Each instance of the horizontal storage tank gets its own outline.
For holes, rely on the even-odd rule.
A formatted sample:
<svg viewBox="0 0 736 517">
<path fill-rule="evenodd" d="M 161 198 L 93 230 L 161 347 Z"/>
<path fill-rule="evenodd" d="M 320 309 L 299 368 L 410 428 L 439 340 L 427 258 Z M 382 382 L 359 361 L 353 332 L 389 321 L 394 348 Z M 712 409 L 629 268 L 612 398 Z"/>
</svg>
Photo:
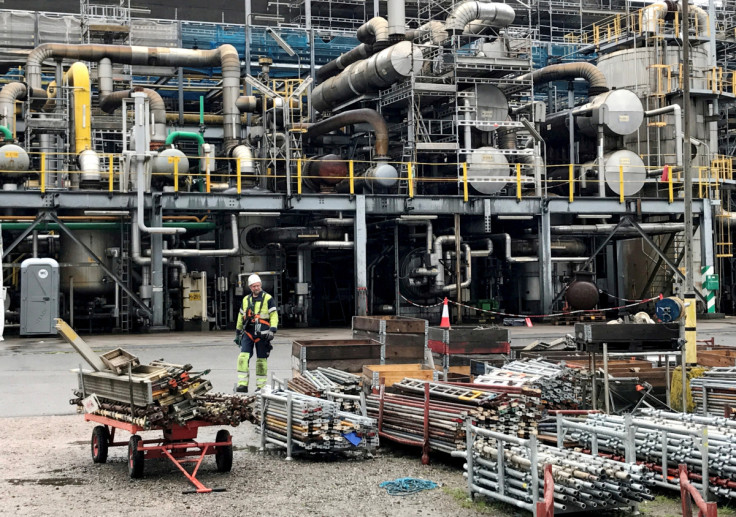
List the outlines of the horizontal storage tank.
<svg viewBox="0 0 736 517">
<path fill-rule="evenodd" d="M 510 170 L 509 163 L 505 155 L 498 149 L 491 147 L 481 147 L 468 154 L 466 158 L 468 173 L 468 181 L 471 187 L 481 194 L 488 195 L 496 194 L 502 190 L 507 185 L 510 174 Z"/>
<path fill-rule="evenodd" d="M 506 120 L 509 112 L 509 107 L 507 99 L 505 95 L 500 89 L 495 86 L 486 84 L 476 84 L 473 89 L 465 90 L 465 92 L 474 94 L 469 98 L 470 108 L 470 120 L 477 122 L 476 129 L 484 131 L 493 131 L 499 128 L 492 123 Z"/>
<path fill-rule="evenodd" d="M 618 150 L 606 153 L 603 157 L 604 165 L 604 178 L 607 186 L 615 195 L 621 195 L 621 171 L 623 174 L 624 195 L 629 196 L 637 194 L 643 188 L 646 178 L 646 168 L 641 158 L 634 152 L 627 150 Z M 598 174 L 598 166 L 597 162 L 589 162 L 582 165 L 582 170 L 588 177 L 597 178 Z M 594 188 L 598 188 L 597 183 Z"/>
</svg>

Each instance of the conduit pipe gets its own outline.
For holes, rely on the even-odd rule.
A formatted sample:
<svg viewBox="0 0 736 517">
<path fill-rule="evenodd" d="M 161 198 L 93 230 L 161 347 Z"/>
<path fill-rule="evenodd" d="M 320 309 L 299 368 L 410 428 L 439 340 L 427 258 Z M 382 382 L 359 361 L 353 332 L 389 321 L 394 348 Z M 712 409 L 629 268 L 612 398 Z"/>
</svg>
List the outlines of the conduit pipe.
<svg viewBox="0 0 736 517">
<path fill-rule="evenodd" d="M 315 88 L 312 93 L 312 105 L 316 111 L 327 111 L 334 107 L 360 95 L 373 92 L 386 88 L 399 81 L 409 76 L 416 70 L 420 69 L 422 61 L 422 53 L 420 48 L 407 41 L 402 41 L 364 60 L 358 61 L 348 66 L 338 75 L 330 78 Z"/>
<path fill-rule="evenodd" d="M 498 28 L 508 27 L 515 20 L 515 12 L 513 8 L 506 4 L 469 0 L 458 4 L 445 21 L 445 28 L 451 35 L 462 33 L 468 24 L 474 20 L 481 19 L 485 23 Z"/>
<path fill-rule="evenodd" d="M 133 221 L 131 227 L 131 257 L 134 263 L 143 266 L 150 266 L 151 262 L 151 257 L 143 257 L 141 254 L 141 238 L 140 229 L 137 223 L 139 215 L 137 212 L 132 215 Z M 166 264 L 168 263 L 168 259 L 164 258 L 162 263 Z"/>
<path fill-rule="evenodd" d="M 438 273 L 435 278 L 435 284 L 433 290 L 438 293 L 450 292 L 457 289 L 457 284 L 445 285 L 445 274 L 444 267 L 438 262 L 442 259 L 443 253 L 443 245 L 455 242 L 455 236 L 450 235 L 448 236 L 440 236 L 435 239 L 434 244 L 434 252 L 431 258 L 432 262 L 432 270 L 430 270 L 433 274 L 435 267 Z M 464 288 L 469 286 L 472 279 L 471 251 L 468 244 L 463 243 L 462 245 L 466 259 L 465 266 L 466 276 L 466 280 L 461 283 L 459 287 Z M 461 260 L 461 257 L 456 257 L 456 260 Z"/>
<path fill-rule="evenodd" d="M 550 232 L 554 234 L 586 233 L 595 234 L 609 234 L 618 226 L 614 224 L 596 224 L 594 225 L 555 225 L 550 227 Z M 639 223 L 639 227 L 646 233 L 671 233 L 684 231 L 684 223 Z M 622 234 L 627 233 L 639 235 L 637 229 L 624 227 L 617 230 L 617 234 Z"/>
<path fill-rule="evenodd" d="M 344 112 L 314 124 L 307 131 L 307 135 L 312 138 L 328 133 L 349 125 L 364 123 L 368 124 L 373 128 L 375 139 L 375 160 L 388 160 L 388 131 L 386 123 L 384 119 L 377 111 L 367 108 L 361 108 Z"/>
<path fill-rule="evenodd" d="M 161 254 L 165 257 L 220 257 L 233 256 L 239 253 L 240 247 L 237 218 L 236 214 L 230 214 L 231 230 L 231 234 L 233 247 L 222 249 L 203 250 L 193 249 L 163 249 Z"/>
<path fill-rule="evenodd" d="M 5 84 L 0 91 L 0 126 L 5 128 L 11 130 L 14 124 L 15 118 L 15 100 L 27 100 L 29 97 L 38 98 L 44 103 L 47 96 L 46 92 L 41 88 L 30 88 L 26 83 L 16 82 Z M 12 139 L 12 132 L 9 139 L 6 133 L 6 140 Z"/>
<path fill-rule="evenodd" d="M 555 81 L 567 80 L 569 81 L 578 78 L 585 79 L 589 84 L 589 96 L 594 96 L 608 91 L 609 90 L 605 76 L 596 66 L 586 62 L 579 62 L 577 63 L 567 63 L 551 65 L 542 68 L 533 72 L 517 77 L 518 80 L 530 80 L 535 84 L 543 84 Z"/>
<path fill-rule="evenodd" d="M 389 37 L 389 23 L 385 18 L 379 17 L 374 17 L 369 20 L 359 27 L 356 33 L 358 41 L 367 45 L 371 45 L 374 52 L 378 52 L 390 46 Z"/>
<path fill-rule="evenodd" d="M 683 166 L 683 146 L 682 119 L 681 108 L 678 104 L 673 104 L 668 106 L 657 109 L 646 111 L 644 113 L 647 118 L 656 116 L 670 112 L 674 112 L 675 124 L 676 161 L 677 166 Z"/>
<path fill-rule="evenodd" d="M 240 90 L 240 60 L 236 49 L 231 45 L 226 44 L 212 50 L 195 50 L 176 48 L 108 45 L 94 44 L 77 45 L 54 43 L 47 43 L 36 47 L 29 55 L 26 62 L 26 77 L 29 85 L 33 88 L 41 88 L 41 69 L 44 61 L 48 59 L 69 59 L 98 62 L 107 57 L 111 62 L 134 65 L 185 67 L 222 67 L 223 93 L 224 138 L 226 151 L 235 146 L 241 131 L 240 115 L 236 103 Z"/>
</svg>

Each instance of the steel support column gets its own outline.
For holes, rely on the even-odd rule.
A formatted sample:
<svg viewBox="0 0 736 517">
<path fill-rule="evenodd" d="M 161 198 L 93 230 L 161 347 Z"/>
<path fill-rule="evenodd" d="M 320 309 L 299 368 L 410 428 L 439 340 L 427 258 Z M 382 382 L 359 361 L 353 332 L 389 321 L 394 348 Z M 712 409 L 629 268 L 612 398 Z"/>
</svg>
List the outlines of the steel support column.
<svg viewBox="0 0 736 517">
<path fill-rule="evenodd" d="M 151 245 L 151 274 L 152 294 L 151 303 L 153 312 L 152 329 L 164 330 L 164 293 L 163 256 L 162 252 L 163 246 L 163 235 L 160 233 L 150 233 Z M 159 227 L 163 225 L 161 205 L 158 201 L 157 196 L 153 195 L 151 202 L 151 227 Z"/>
<path fill-rule="evenodd" d="M 539 220 L 539 250 L 538 248 L 539 258 L 540 292 L 540 308 L 543 313 L 551 309 L 553 297 L 552 266 L 551 253 L 550 213 L 543 204 Z"/>
<path fill-rule="evenodd" d="M 355 300 L 355 314 L 359 316 L 363 316 L 367 315 L 367 266 L 366 254 L 367 232 L 365 217 L 365 195 L 358 195 L 356 198 L 356 208 L 354 218 L 354 256 L 355 278 L 355 287 L 356 291 Z"/>
</svg>

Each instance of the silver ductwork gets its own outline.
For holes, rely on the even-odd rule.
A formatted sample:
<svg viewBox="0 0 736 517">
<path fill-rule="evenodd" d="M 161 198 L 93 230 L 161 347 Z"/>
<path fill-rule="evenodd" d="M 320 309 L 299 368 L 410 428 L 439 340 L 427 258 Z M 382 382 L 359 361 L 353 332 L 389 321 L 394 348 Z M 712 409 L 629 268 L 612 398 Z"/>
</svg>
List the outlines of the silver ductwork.
<svg viewBox="0 0 736 517">
<path fill-rule="evenodd" d="M 445 29 L 451 34 L 458 34 L 463 32 L 468 24 L 474 20 L 479 19 L 484 20 L 485 23 L 498 28 L 508 27 L 515 20 L 515 12 L 513 8 L 506 4 L 469 0 L 458 4 L 445 21 Z"/>
<path fill-rule="evenodd" d="M 43 104 L 47 96 L 46 92 L 39 87 L 36 89 L 30 89 L 26 83 L 16 82 L 5 84 L 0 91 L 0 125 L 12 129 L 15 115 L 15 100 L 25 100 L 29 97 L 38 97 Z"/>
<path fill-rule="evenodd" d="M 374 52 L 380 51 L 390 46 L 388 22 L 385 18 L 379 17 L 374 17 L 366 22 L 357 30 L 356 34 L 357 38 L 361 43 L 372 46 Z"/>
<path fill-rule="evenodd" d="M 675 1 L 666 0 L 647 5 L 642 9 L 641 26 L 642 32 L 654 34 L 659 34 L 665 16 L 670 12 L 682 12 L 682 5 L 681 0 Z M 709 17 L 707 12 L 701 7 L 688 2 L 688 8 L 689 14 L 697 19 L 697 36 L 706 36 L 709 30 Z"/>
<path fill-rule="evenodd" d="M 403 40 L 406 32 L 406 19 L 405 0 L 388 0 L 387 4 L 388 16 L 388 32 L 390 41 L 395 42 Z"/>
<path fill-rule="evenodd" d="M 377 111 L 367 108 L 361 109 L 347 111 L 321 121 L 308 127 L 307 134 L 310 138 L 322 135 L 349 125 L 365 123 L 370 124 L 374 132 L 375 142 L 375 159 L 388 159 L 388 129 L 385 120 Z"/>
<path fill-rule="evenodd" d="M 324 65 L 316 71 L 316 77 L 318 81 L 322 82 L 338 74 L 348 66 L 353 63 L 370 57 L 374 52 L 373 46 L 363 43 Z"/>
<path fill-rule="evenodd" d="M 445 285 L 445 272 L 443 264 L 440 262 L 443 258 L 443 245 L 451 243 L 455 243 L 455 236 L 451 235 L 449 236 L 440 236 L 435 239 L 434 244 L 434 252 L 430 256 L 430 261 L 432 268 L 427 273 L 431 271 L 431 275 L 434 276 L 434 271 L 437 271 L 434 281 L 434 286 L 433 291 L 437 293 L 446 293 L 457 289 L 457 284 L 453 284 Z M 465 274 L 465 279 L 459 286 L 464 289 L 470 285 L 472 278 L 472 269 L 471 250 L 468 244 L 462 243 L 461 246 L 464 252 L 463 254 L 466 259 L 464 264 Z M 455 260 L 462 260 L 459 256 Z"/>
<path fill-rule="evenodd" d="M 586 62 L 579 62 L 575 63 L 567 63 L 551 65 L 542 68 L 533 72 L 517 77 L 517 80 L 530 80 L 535 84 L 541 84 L 563 80 L 573 80 L 577 78 L 585 79 L 589 84 L 589 96 L 594 96 L 608 91 L 609 89 L 605 75 L 594 65 Z"/>
<path fill-rule="evenodd" d="M 78 154 L 79 169 L 81 172 L 81 182 L 98 182 L 101 180 L 99 156 L 94 150 L 87 149 Z"/>
<path fill-rule="evenodd" d="M 226 150 L 236 145 L 236 140 L 240 139 L 241 127 L 240 114 L 236 105 L 240 90 L 240 60 L 236 49 L 231 45 L 223 45 L 213 50 L 195 50 L 176 48 L 108 45 L 94 44 L 75 45 L 69 44 L 49 43 L 38 46 L 28 55 L 25 72 L 28 84 L 33 88 L 41 88 L 41 71 L 44 61 L 53 58 L 57 60 L 66 59 L 98 62 L 107 57 L 111 62 L 124 64 L 150 66 L 193 67 L 221 67 L 223 83 L 223 122 L 225 146 Z"/>
<path fill-rule="evenodd" d="M 420 42 L 424 37 L 429 36 L 429 41 L 434 44 L 441 44 L 449 38 L 449 34 L 445 29 L 444 22 L 433 20 L 422 25 L 416 29 L 411 29 L 406 32 L 405 37 L 407 41 Z"/>
<path fill-rule="evenodd" d="M 315 88 L 312 93 L 312 105 L 316 111 L 327 111 L 359 95 L 375 92 L 388 87 L 410 75 L 421 68 L 422 54 L 420 48 L 407 41 L 402 41 L 364 60 L 351 64 L 340 74 L 327 80 Z"/>
<path fill-rule="evenodd" d="M 241 175 L 246 175 L 251 177 L 245 178 L 246 181 L 252 184 L 257 184 L 260 179 L 253 177 L 259 175 L 259 171 L 254 158 L 253 152 L 250 146 L 241 144 L 237 146 L 230 152 L 233 159 L 240 163 L 240 171 Z"/>
</svg>

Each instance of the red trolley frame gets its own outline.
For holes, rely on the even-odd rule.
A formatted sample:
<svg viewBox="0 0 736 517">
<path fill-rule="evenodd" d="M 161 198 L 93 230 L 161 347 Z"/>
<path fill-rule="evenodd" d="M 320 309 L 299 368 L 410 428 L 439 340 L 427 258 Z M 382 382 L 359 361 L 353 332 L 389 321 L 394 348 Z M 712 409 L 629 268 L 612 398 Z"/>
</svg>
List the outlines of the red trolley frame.
<svg viewBox="0 0 736 517">
<path fill-rule="evenodd" d="M 87 413 L 84 420 L 98 423 L 93 432 L 91 442 L 92 457 L 95 463 L 106 463 L 108 447 L 128 445 L 128 470 L 131 478 L 139 478 L 143 476 L 143 467 L 145 459 L 168 458 L 197 489 L 190 492 L 209 493 L 215 491 L 224 491 L 224 489 L 212 489 L 203 485 L 196 477 L 205 456 L 215 454 L 216 458 L 217 470 L 221 472 L 229 472 L 232 465 L 232 437 L 227 430 L 222 429 L 217 433 L 216 442 L 196 442 L 199 427 L 207 427 L 214 424 L 199 420 L 191 420 L 184 426 L 176 424 L 165 427 L 156 427 L 147 430 L 163 430 L 163 438 L 143 440 L 137 433 L 144 431 L 143 427 L 111 418 Z M 118 429 L 128 431 L 132 436 L 128 442 L 115 441 L 115 433 Z M 185 463 L 195 464 L 193 470 L 190 474 L 184 467 Z"/>
</svg>

